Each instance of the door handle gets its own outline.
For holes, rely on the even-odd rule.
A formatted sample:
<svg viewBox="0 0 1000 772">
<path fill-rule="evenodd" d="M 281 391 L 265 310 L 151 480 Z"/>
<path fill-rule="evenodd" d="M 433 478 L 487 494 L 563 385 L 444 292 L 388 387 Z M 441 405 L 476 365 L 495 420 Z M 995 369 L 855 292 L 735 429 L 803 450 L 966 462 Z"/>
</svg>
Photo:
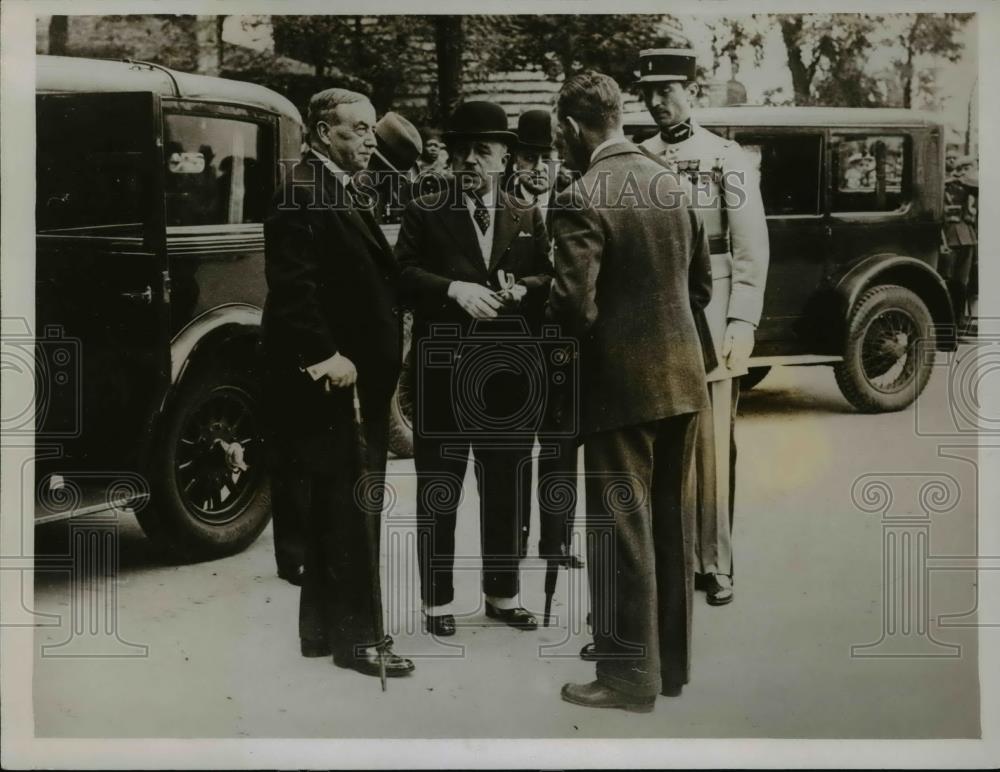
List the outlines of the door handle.
<svg viewBox="0 0 1000 772">
<path fill-rule="evenodd" d="M 152 301 L 152 289 L 148 284 L 143 291 L 126 291 L 121 293 L 121 296 L 127 299 L 141 301 L 146 304 L 150 304 Z"/>
</svg>

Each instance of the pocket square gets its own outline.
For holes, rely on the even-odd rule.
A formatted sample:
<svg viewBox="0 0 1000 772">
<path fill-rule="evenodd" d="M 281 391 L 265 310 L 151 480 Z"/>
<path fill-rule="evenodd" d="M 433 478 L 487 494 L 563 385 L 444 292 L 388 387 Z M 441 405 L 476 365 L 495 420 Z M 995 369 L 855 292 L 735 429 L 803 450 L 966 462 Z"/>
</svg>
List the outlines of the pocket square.
<svg viewBox="0 0 1000 772">
<path fill-rule="evenodd" d="M 531 237 L 533 235 L 532 234 L 526 231 L 522 231 L 518 233 L 517 238 Z"/>
</svg>

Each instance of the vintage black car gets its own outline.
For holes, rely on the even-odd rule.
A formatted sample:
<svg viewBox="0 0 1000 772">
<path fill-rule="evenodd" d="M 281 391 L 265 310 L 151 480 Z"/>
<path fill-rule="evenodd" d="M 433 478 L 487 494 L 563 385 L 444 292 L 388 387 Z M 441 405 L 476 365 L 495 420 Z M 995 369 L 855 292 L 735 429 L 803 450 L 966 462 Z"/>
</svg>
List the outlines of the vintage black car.
<svg viewBox="0 0 1000 772">
<path fill-rule="evenodd" d="M 180 558 L 215 557 L 243 549 L 262 532 L 270 513 L 264 464 L 258 379 L 255 368 L 261 311 L 265 295 L 263 218 L 279 175 L 279 159 L 299 156 L 302 118 L 286 98 L 253 84 L 174 72 L 152 64 L 42 56 L 37 59 L 36 320 L 36 522 L 131 506 L 150 539 Z"/>
<path fill-rule="evenodd" d="M 760 161 L 761 187 L 770 240 L 770 265 L 751 373 L 744 380 L 744 386 L 757 382 L 776 364 L 832 364 L 841 392 L 856 409 L 869 412 L 900 410 L 913 402 L 929 381 L 934 347 L 948 351 L 955 346 L 954 320 L 946 286 L 937 271 L 943 219 L 944 167 L 943 127 L 933 118 L 911 110 L 807 107 L 731 107 L 700 110 L 695 118 L 713 132 L 733 139 Z M 657 131 L 651 116 L 643 113 L 626 116 L 626 133 L 639 142 Z"/>
<path fill-rule="evenodd" d="M 760 325 L 750 372 L 742 379 L 744 388 L 755 386 L 774 365 L 832 365 L 841 391 L 854 408 L 867 412 L 899 411 L 913 402 L 929 381 L 934 349 L 952 350 L 956 341 L 952 308 L 944 281 L 937 273 L 944 211 L 944 129 L 934 118 L 911 110 L 807 107 L 729 107 L 698 110 L 695 118 L 712 132 L 734 139 L 760 162 L 762 194 L 770 240 L 770 264 Z M 407 449 L 406 417 L 409 413 L 410 370 L 405 367 L 394 404 L 394 445 L 401 453 Z M 658 130 L 648 112 L 626 114 L 625 133 L 638 143 Z"/>
</svg>

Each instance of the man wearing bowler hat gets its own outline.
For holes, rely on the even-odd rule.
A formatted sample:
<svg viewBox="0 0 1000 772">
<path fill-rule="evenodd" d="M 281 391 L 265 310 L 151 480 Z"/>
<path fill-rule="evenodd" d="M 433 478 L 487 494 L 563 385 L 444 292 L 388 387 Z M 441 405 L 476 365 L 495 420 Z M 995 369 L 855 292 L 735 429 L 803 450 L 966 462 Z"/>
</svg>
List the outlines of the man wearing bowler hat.
<svg viewBox="0 0 1000 772">
<path fill-rule="evenodd" d="M 566 431 L 567 424 L 560 412 L 569 402 L 574 385 L 568 380 L 558 384 L 549 384 L 543 432 L 539 433 L 537 492 L 540 528 L 539 555 L 554 559 L 571 568 L 583 568 L 583 561 L 570 550 L 576 502 L 576 496 L 565 496 L 566 490 L 576 490 L 578 443 L 576 437 Z M 558 162 L 554 157 L 553 117 L 549 111 L 538 109 L 522 112 L 518 121 L 516 149 L 513 154 L 508 182 L 511 193 L 523 207 L 537 206 L 547 223 Z M 530 507 L 533 490 L 531 464 L 522 468 L 522 478 L 519 484 L 524 515 L 521 538 L 522 556 L 528 552 Z M 539 334 L 544 310 L 537 306 L 530 309 L 529 318 L 534 330 Z"/>
<path fill-rule="evenodd" d="M 500 181 L 517 135 L 508 130 L 504 109 L 490 102 L 470 101 L 458 106 L 444 135 L 455 177 L 440 191 L 416 197 L 406 208 L 395 252 L 401 266 L 400 291 L 414 310 L 413 345 L 415 353 L 414 452 L 417 475 L 417 540 L 425 631 L 439 637 L 456 634 L 454 600 L 455 521 L 471 449 L 479 496 L 483 591 L 487 616 L 518 629 L 536 629 L 536 618 L 518 603 L 521 515 L 517 493 L 518 467 L 530 462 L 531 442 L 540 423 L 540 410 L 531 409 L 538 396 L 521 366 L 532 356 L 522 308 L 543 303 L 551 278 L 548 238 L 538 209 L 521 207 L 501 189 Z M 542 371 L 542 362 L 528 361 L 528 371 Z"/>
<path fill-rule="evenodd" d="M 769 256 L 768 234 L 759 186 L 759 171 L 752 158 L 735 143 L 707 131 L 695 121 L 690 112 L 698 91 L 695 53 L 689 47 L 641 50 L 639 80 L 645 103 L 660 131 L 641 144 L 643 150 L 675 172 L 687 189 L 699 189 L 691 198 L 706 224 L 712 261 L 713 292 L 706 314 L 720 364 L 708 374 L 712 407 L 700 415 L 696 450 L 698 477 L 698 572 L 710 605 L 723 605 L 733 600 L 731 535 L 735 484 L 736 447 L 734 437 L 740 376 L 745 374 L 753 347 L 755 329 L 760 320 Z"/>
<path fill-rule="evenodd" d="M 517 143 L 512 155 L 510 181 L 510 191 L 518 200 L 526 205 L 536 205 L 546 216 L 551 193 L 556 161 L 553 158 L 553 134 L 551 113 L 546 110 L 528 110 L 519 116 L 517 132 Z"/>
</svg>

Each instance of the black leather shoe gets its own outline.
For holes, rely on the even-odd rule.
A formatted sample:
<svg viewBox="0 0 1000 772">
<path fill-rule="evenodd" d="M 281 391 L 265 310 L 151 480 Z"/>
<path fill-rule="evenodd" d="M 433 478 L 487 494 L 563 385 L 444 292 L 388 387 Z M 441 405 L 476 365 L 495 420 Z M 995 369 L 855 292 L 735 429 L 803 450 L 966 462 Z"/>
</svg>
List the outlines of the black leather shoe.
<svg viewBox="0 0 1000 772">
<path fill-rule="evenodd" d="M 729 604 L 734 600 L 734 593 L 731 578 L 725 575 L 709 574 L 706 578 L 706 583 L 705 588 L 707 595 L 707 601 L 709 605 L 718 606 Z"/>
<path fill-rule="evenodd" d="M 435 616 L 423 615 L 423 623 L 424 631 L 436 637 L 446 637 L 455 635 L 456 631 L 456 626 L 454 616 L 450 614 Z"/>
<path fill-rule="evenodd" d="M 286 568 L 278 570 L 278 577 L 296 586 L 301 586 L 304 573 L 304 566 L 299 565 L 290 570 Z"/>
<path fill-rule="evenodd" d="M 485 605 L 487 617 L 500 620 L 509 626 L 524 630 L 536 630 L 538 625 L 537 620 L 530 612 L 523 608 L 518 608 L 506 610 L 496 608 L 490 603 L 486 601 Z"/>
<path fill-rule="evenodd" d="M 565 684 L 560 692 L 563 700 L 573 704 L 595 708 L 616 708 L 638 713 L 648 713 L 654 711 L 656 696 L 640 697 L 624 693 L 597 681 L 584 684 Z"/>
<path fill-rule="evenodd" d="M 662 686 L 660 694 L 667 697 L 677 697 L 681 696 L 683 688 L 683 684 L 664 684 Z"/>
<path fill-rule="evenodd" d="M 325 641 L 321 641 L 304 639 L 300 639 L 300 648 L 302 656 L 311 658 L 328 657 L 332 654 L 332 647 Z"/>
<path fill-rule="evenodd" d="M 340 667 L 354 670 L 365 675 L 380 677 L 379 653 L 377 647 L 367 647 L 360 653 L 334 653 L 333 658 L 334 664 Z M 386 646 L 385 657 L 385 671 L 387 677 L 399 677 L 407 675 L 415 669 L 413 661 L 392 653 L 391 644 Z"/>
</svg>

